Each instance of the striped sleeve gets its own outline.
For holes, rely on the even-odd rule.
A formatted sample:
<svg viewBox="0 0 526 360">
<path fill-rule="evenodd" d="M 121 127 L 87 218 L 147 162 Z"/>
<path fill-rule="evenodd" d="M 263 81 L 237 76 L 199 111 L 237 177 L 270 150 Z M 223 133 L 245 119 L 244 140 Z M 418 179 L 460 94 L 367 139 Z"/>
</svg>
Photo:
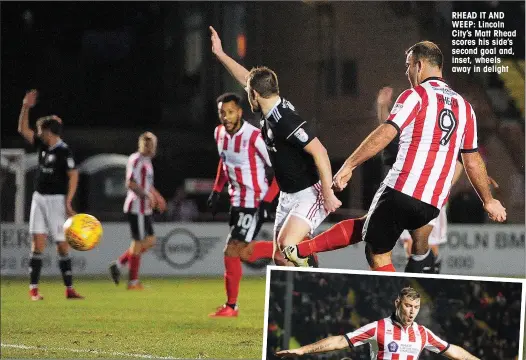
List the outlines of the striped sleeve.
<svg viewBox="0 0 526 360">
<path fill-rule="evenodd" d="M 222 125 L 219 125 L 215 128 L 214 133 L 214 137 L 217 144 L 219 134 L 220 128 Z"/>
<path fill-rule="evenodd" d="M 348 333 L 344 335 L 348 342 L 350 347 L 354 347 L 366 344 L 375 341 L 376 337 L 376 331 L 378 322 L 373 322 L 362 327 L 352 332 Z"/>
<path fill-rule="evenodd" d="M 421 104 L 421 99 L 419 94 L 413 89 L 407 89 L 399 95 L 394 105 L 386 122 L 392 125 L 400 132 L 414 120 L 420 108 Z"/>
<path fill-rule="evenodd" d="M 138 166 L 139 161 L 139 157 L 135 154 L 133 154 L 129 157 L 126 169 L 126 180 L 129 181 L 133 181 L 137 183 L 139 183 L 140 175 L 140 166 Z"/>
<path fill-rule="evenodd" d="M 217 170 L 216 177 L 214 182 L 213 191 L 217 192 L 221 192 L 228 181 L 228 177 L 223 167 L 223 160 L 221 159 L 220 158 Z"/>
<path fill-rule="evenodd" d="M 474 111 L 471 105 L 466 101 L 466 125 L 465 130 L 463 136 L 461 147 L 461 152 L 465 153 L 468 152 L 476 152 L 478 147 L 477 130 L 476 116 Z"/>
<path fill-rule="evenodd" d="M 426 341 L 424 347 L 426 349 L 435 353 L 440 354 L 444 353 L 448 348 L 449 348 L 450 344 L 444 341 L 434 334 L 433 332 L 426 328 L 425 327 Z"/>
</svg>

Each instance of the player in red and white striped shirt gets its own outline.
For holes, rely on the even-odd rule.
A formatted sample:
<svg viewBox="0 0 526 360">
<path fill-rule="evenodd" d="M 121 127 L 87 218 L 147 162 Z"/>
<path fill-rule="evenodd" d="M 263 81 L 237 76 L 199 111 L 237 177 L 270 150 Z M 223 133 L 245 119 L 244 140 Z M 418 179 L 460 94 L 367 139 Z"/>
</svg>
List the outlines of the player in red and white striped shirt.
<svg viewBox="0 0 526 360">
<path fill-rule="evenodd" d="M 467 360 L 475 360 L 479 359 L 460 347 L 450 344 L 440 338 L 427 328 L 414 322 L 420 308 L 420 294 L 412 288 L 406 287 L 401 290 L 395 302 L 395 312 L 389 317 L 376 321 L 344 335 L 327 337 L 315 343 L 304 346 L 297 349 L 280 351 L 275 355 L 283 357 L 291 357 L 344 349 L 348 347 L 352 348 L 366 344 L 370 344 L 370 360 L 417 360 L 424 349 L 443 355 L 450 359 Z"/>
<path fill-rule="evenodd" d="M 132 241 L 131 246 L 120 256 L 118 260 L 110 264 L 110 274 L 114 282 L 118 285 L 120 277 L 120 268 L 129 263 L 129 277 L 128 290 L 143 289 L 138 277 L 141 255 L 155 244 L 156 239 L 154 235 L 152 213 L 155 208 L 162 212 L 166 210 L 166 201 L 154 187 L 154 171 L 151 159 L 155 156 L 157 147 L 157 138 L 152 132 L 146 132 L 140 135 L 138 142 L 138 151 L 129 156 L 126 172 L 126 185 L 128 190 L 122 211 L 127 214 L 131 229 Z"/>
<path fill-rule="evenodd" d="M 241 262 L 252 262 L 264 258 L 273 258 L 273 241 L 252 241 L 259 231 L 261 226 L 270 210 L 271 204 L 279 190 L 275 178 L 269 188 L 266 176 L 266 166 L 270 167 L 271 163 L 260 130 L 243 120 L 242 116 L 241 99 L 237 94 L 227 93 L 220 96 L 217 100 L 219 118 L 221 123 L 215 130 L 214 135 L 220 157 L 217 174 L 213 191 L 209 199 L 209 205 L 215 215 L 217 199 L 224 186 L 228 181 L 231 207 L 230 214 L 230 232 L 227 238 L 227 244 L 224 251 L 225 276 L 225 286 L 227 294 L 227 302 L 209 316 L 216 317 L 232 317 L 238 315 L 237 299 L 242 272 Z"/>
<path fill-rule="evenodd" d="M 383 149 L 399 134 L 400 142 L 396 160 L 373 199 L 369 212 L 365 218 L 342 221 L 318 237 L 294 247 L 284 248 L 284 255 L 296 264 L 306 262 L 303 258 L 313 251 L 320 252 L 344 247 L 362 240 L 366 242 L 366 255 L 371 269 L 381 271 L 395 271 L 391 261 L 391 252 L 397 240 L 404 229 L 417 231 L 439 215 L 440 210 L 448 198 L 458 153 L 462 153 L 466 173 L 482 201 L 485 209 L 493 221 L 503 222 L 506 218 L 505 208 L 492 196 L 488 183 L 488 177 L 484 163 L 477 150 L 477 139 L 476 116 L 471 104 L 448 86 L 442 78 L 443 55 L 437 45 L 427 40 L 414 45 L 406 51 L 407 75 L 412 88 L 404 91 L 398 98 L 386 122 L 371 133 L 345 162 L 334 178 L 334 185 L 337 190 L 343 190 L 351 178 L 354 169 Z"/>
</svg>

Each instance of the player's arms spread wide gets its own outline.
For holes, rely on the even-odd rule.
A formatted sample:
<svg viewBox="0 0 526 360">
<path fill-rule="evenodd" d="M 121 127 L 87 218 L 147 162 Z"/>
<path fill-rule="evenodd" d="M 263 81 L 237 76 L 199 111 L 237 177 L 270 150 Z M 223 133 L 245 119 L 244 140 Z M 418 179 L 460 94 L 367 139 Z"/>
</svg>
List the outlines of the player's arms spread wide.
<svg viewBox="0 0 526 360">
<path fill-rule="evenodd" d="M 248 79 L 249 71 L 229 56 L 223 51 L 221 40 L 218 34 L 215 29 L 211 26 L 209 26 L 211 33 L 212 52 L 238 82 L 245 88 Z"/>
<path fill-rule="evenodd" d="M 480 359 L 472 355 L 461 347 L 454 345 L 450 345 L 450 347 L 445 351 L 443 355 L 450 359 L 457 360 L 480 360 Z"/>
<path fill-rule="evenodd" d="M 341 201 L 335 196 L 332 187 L 332 173 L 330 161 L 325 147 L 321 143 L 318 138 L 315 138 L 304 147 L 304 151 L 310 154 L 313 158 L 320 177 L 322 188 L 322 193 L 324 200 L 324 207 L 327 212 L 333 212 L 342 205 Z"/>
<path fill-rule="evenodd" d="M 343 349 L 348 347 L 349 345 L 347 341 L 343 335 L 338 336 L 334 336 L 328 337 L 317 342 L 312 344 L 306 345 L 297 349 L 289 350 L 283 350 L 276 353 L 276 355 L 284 358 L 289 357 L 301 356 L 307 354 L 316 353 L 320 353 Z"/>
</svg>

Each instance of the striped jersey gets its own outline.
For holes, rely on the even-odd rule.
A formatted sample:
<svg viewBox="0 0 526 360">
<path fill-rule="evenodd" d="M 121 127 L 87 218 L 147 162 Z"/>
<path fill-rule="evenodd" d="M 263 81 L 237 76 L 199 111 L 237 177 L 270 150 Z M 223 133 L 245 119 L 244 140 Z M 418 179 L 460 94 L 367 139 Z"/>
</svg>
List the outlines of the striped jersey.
<svg viewBox="0 0 526 360">
<path fill-rule="evenodd" d="M 442 340 L 427 328 L 414 322 L 409 327 L 405 328 L 395 320 L 394 313 L 392 316 L 376 321 L 344 335 L 348 342 L 350 347 L 354 347 L 366 344 L 370 344 L 370 354 L 371 360 L 417 360 L 424 349 L 440 354 L 446 351 L 450 345 L 446 342 Z"/>
<path fill-rule="evenodd" d="M 400 95 L 392 109 L 387 122 L 391 124 L 398 130 L 400 137 L 399 146 L 396 160 L 384 181 L 387 186 L 406 194 L 440 209 L 447 201 L 455 168 L 455 163 L 459 152 L 477 152 L 477 140 L 476 117 L 471 104 L 453 90 L 440 78 L 433 77 L 427 79 L 415 88 L 406 90 Z"/>
<path fill-rule="evenodd" d="M 259 129 L 245 121 L 236 134 L 230 135 L 222 124 L 217 126 L 214 132 L 214 135 L 221 161 L 224 174 L 227 176 L 229 184 L 229 192 L 231 205 L 236 207 L 257 208 L 260 202 L 264 197 L 269 187 L 265 171 L 265 165 L 272 166 L 267 151 L 267 150 Z"/>
<path fill-rule="evenodd" d="M 152 158 L 141 155 L 138 151 L 129 156 L 126 171 L 126 181 L 133 181 L 139 185 L 147 193 L 149 193 L 154 184 L 154 172 L 151 160 Z M 150 215 L 153 213 L 149 198 L 142 198 L 130 189 L 128 189 L 126 198 L 124 204 L 123 209 L 125 213 L 142 214 Z"/>
</svg>

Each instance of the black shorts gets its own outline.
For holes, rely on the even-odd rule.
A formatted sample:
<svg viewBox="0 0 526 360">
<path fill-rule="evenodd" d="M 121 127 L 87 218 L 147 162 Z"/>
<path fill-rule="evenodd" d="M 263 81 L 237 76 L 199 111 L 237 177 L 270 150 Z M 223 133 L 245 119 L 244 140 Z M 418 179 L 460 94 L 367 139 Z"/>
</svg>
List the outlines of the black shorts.
<svg viewBox="0 0 526 360">
<path fill-rule="evenodd" d="M 374 254 L 382 254 L 391 251 L 394 247 L 403 230 L 413 230 L 421 227 L 427 224 L 439 215 L 440 210 L 432 205 L 428 204 L 387 186 L 382 183 L 373 200 L 366 219 L 362 232 L 362 239 L 369 244 L 371 249 Z"/>
<path fill-rule="evenodd" d="M 147 236 L 152 236 L 154 235 L 152 215 L 135 214 L 131 213 L 127 213 L 129 224 L 130 224 L 131 234 L 133 240 L 142 241 Z"/>
<path fill-rule="evenodd" d="M 233 239 L 248 242 L 252 241 L 257 235 L 263 223 L 259 218 L 258 210 L 255 208 L 231 207 L 230 212 L 230 234 L 229 239 Z"/>
</svg>

